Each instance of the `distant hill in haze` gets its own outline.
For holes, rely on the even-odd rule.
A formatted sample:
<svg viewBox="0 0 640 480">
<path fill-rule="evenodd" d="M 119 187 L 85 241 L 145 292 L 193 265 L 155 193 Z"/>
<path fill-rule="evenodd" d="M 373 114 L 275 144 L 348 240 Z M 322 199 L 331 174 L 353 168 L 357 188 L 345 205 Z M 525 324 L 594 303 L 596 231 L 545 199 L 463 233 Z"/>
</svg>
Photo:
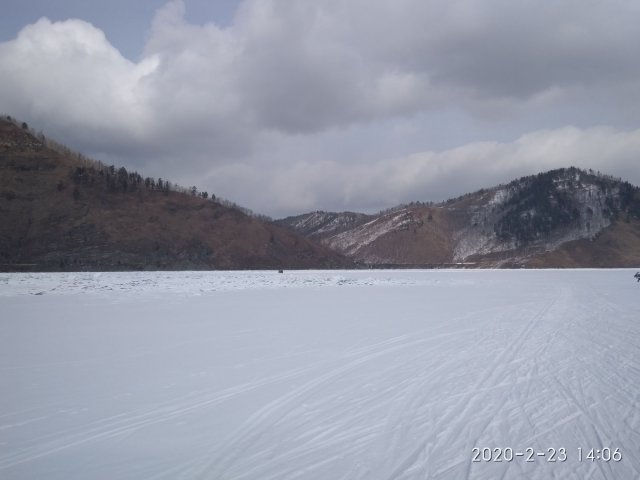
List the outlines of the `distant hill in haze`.
<svg viewBox="0 0 640 480">
<path fill-rule="evenodd" d="M 165 180 L 146 178 L 137 173 L 91 161 L 30 131 L 26 125 L 5 117 L 0 124 L 0 270 L 121 270 L 144 269 L 251 269 L 274 268 L 336 268 L 352 266 L 352 261 L 330 249 L 289 230 L 250 215 L 226 202 L 214 201 L 195 190 L 180 189 Z"/>
<path fill-rule="evenodd" d="M 452 266 L 459 265 L 485 267 L 640 267 L 640 190 L 628 182 L 605 175 L 572 167 L 521 178 L 504 185 L 482 190 L 439 204 L 414 203 L 397 207 L 376 215 L 345 213 L 315 212 L 282 219 L 277 222 L 352 258 L 361 264 L 372 266 Z"/>
</svg>

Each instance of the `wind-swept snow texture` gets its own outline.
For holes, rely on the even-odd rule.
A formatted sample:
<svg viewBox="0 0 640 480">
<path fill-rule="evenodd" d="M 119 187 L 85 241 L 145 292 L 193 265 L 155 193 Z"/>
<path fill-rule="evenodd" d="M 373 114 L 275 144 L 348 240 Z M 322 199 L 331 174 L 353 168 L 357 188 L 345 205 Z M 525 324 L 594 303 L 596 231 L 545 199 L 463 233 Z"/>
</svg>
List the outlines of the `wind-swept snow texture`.
<svg viewBox="0 0 640 480">
<path fill-rule="evenodd" d="M 91 480 L 196 479 L 227 480 L 346 479 L 639 479 L 640 475 L 640 289 L 629 270 L 533 271 L 473 271 L 239 272 L 24 274 L 0 274 L 0 477 L 4 479 Z M 473 461 L 475 448 L 512 449 L 513 461 Z"/>
</svg>

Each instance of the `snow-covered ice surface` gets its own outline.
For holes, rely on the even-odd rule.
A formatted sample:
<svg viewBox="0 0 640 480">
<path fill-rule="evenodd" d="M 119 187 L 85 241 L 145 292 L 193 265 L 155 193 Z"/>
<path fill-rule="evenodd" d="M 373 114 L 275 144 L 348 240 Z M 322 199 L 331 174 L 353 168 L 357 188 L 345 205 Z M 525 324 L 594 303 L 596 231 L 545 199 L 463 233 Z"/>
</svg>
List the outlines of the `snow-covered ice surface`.
<svg viewBox="0 0 640 480">
<path fill-rule="evenodd" d="M 319 479 L 640 479 L 640 287 L 629 270 L 503 271 L 453 271 L 227 272 L 24 274 L 0 274 L 0 479 L 150 479 Z M 473 448 L 512 448 L 514 453 L 546 453 L 530 462 L 518 455 L 510 462 L 472 462 Z M 591 448 L 621 453 L 620 462 L 586 459 Z M 555 462 L 547 461 L 550 448 L 558 451 Z"/>
</svg>

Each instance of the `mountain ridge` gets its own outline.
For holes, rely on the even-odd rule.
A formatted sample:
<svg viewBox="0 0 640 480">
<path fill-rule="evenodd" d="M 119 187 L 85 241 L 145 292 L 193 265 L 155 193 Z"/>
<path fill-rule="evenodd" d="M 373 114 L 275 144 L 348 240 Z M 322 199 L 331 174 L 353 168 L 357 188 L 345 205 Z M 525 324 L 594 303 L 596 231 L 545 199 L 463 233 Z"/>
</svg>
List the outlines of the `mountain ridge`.
<svg viewBox="0 0 640 480">
<path fill-rule="evenodd" d="M 193 187 L 192 192 L 178 191 L 167 180 L 147 178 L 121 167 L 107 166 L 61 148 L 51 148 L 47 140 L 9 118 L 0 120 L 0 213 L 4 221 L 0 224 L 0 271 L 29 270 L 111 270 L 341 268 L 352 266 L 351 260 L 295 233 L 251 215 L 227 202 L 206 198 Z"/>
<path fill-rule="evenodd" d="M 396 207 L 374 215 L 361 215 L 356 222 L 342 221 L 340 212 L 314 212 L 278 220 L 278 224 L 303 234 L 349 256 L 365 266 L 388 265 L 403 266 L 471 265 L 488 267 L 513 266 L 548 267 L 577 266 L 637 266 L 640 262 L 640 189 L 620 179 L 593 171 L 569 167 L 519 178 L 508 183 L 487 188 L 436 204 L 416 202 Z M 600 247 L 599 236 L 606 231 L 609 244 L 619 236 L 623 236 L 618 249 Z M 321 229 L 306 228 L 312 219 L 328 218 Z M 593 252 L 599 250 L 607 258 L 598 258 Z M 564 255 L 549 255 L 563 248 Z M 341 225 L 340 229 L 330 229 L 327 225 Z M 348 219 L 355 218 L 353 212 L 348 212 Z M 582 240 L 579 247 L 571 244 Z"/>
<path fill-rule="evenodd" d="M 635 267 L 640 265 L 640 189 L 619 178 L 573 167 L 558 169 L 524 177 L 438 203 L 411 202 L 374 214 L 317 211 L 273 221 L 192 187 L 185 189 L 162 179 L 144 178 L 140 174 L 93 161 L 30 130 L 9 117 L 0 119 L 0 231 L 0 270 L 96 270 L 411 267 L 471 266 L 480 267 Z"/>
</svg>

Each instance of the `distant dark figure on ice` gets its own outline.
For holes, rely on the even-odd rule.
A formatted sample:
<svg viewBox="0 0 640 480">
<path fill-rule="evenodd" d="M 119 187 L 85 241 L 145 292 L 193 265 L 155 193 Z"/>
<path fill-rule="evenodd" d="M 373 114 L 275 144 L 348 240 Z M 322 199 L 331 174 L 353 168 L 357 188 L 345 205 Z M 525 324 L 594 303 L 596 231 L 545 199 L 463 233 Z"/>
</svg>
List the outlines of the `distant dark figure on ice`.
<svg viewBox="0 0 640 480">
<path fill-rule="evenodd" d="M 634 278 L 636 278 L 639 283 L 640 281 L 640 272 L 636 272 L 634 276 Z"/>
</svg>

